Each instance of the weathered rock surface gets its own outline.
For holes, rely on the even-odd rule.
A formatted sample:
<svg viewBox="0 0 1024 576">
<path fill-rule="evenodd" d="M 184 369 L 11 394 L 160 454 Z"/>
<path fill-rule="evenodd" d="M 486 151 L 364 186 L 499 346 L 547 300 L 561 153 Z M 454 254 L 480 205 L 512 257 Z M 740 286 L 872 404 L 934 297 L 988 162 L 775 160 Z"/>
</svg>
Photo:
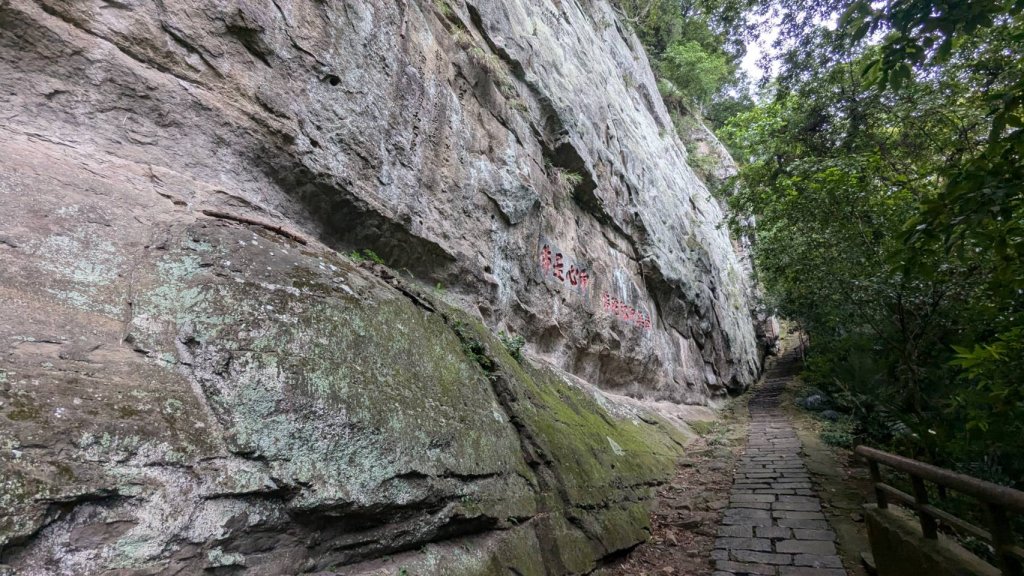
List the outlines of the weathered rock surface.
<svg viewBox="0 0 1024 576">
<path fill-rule="evenodd" d="M 1 336 L 6 346 L 0 388 L 5 425 L 0 431 L 0 534 L 4 561 L 23 574 L 190 574 L 207 570 L 267 574 L 328 570 L 445 541 L 438 555 L 458 573 L 505 573 L 506 565 L 527 573 L 581 573 L 599 559 L 645 538 L 647 491 L 666 477 L 685 440 L 678 431 L 652 415 L 607 404 L 598 392 L 570 383 L 551 368 L 520 366 L 479 322 L 390 277 L 388 282 L 317 244 L 304 244 L 265 227 L 167 209 L 174 205 L 158 195 L 141 193 L 151 176 L 133 166 L 118 166 L 117 178 L 94 174 L 76 153 L 20 135 L 0 146 L 13 169 L 5 171 L 3 224 L 15 240 L 5 248 Z"/>
<path fill-rule="evenodd" d="M 603 0 L 589 2 L 421 0 L 150 2 L 0 0 L 0 524 L 0 563 L 21 574 L 366 573 L 578 574 L 646 537 L 649 488 L 668 478 L 684 438 L 664 420 L 590 386 L 655 401 L 704 403 L 750 384 L 759 369 L 745 273 L 721 225 L 721 210 L 689 168 L 639 46 Z M 524 335 L 531 360 L 520 364 L 490 334 L 502 330 Z M 353 249 L 374 249 L 390 266 L 359 265 L 343 254 Z"/>
</svg>

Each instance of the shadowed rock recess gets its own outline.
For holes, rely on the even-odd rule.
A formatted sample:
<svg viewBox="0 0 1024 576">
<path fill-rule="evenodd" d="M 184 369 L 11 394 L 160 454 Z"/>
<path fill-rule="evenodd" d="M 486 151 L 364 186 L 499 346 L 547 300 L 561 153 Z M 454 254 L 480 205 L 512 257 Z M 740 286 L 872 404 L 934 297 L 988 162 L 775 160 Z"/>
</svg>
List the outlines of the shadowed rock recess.
<svg viewBox="0 0 1024 576">
<path fill-rule="evenodd" d="M 408 0 L 152 2 L 0 0 L 0 574 L 582 574 L 647 537 L 650 489 L 670 478 L 686 433 L 631 399 L 706 404 L 749 386 L 760 370 L 748 273 L 722 226 L 722 209 L 689 167 L 639 44 L 605 0 Z M 505 330 L 526 338 L 526 360 L 514 359 L 494 334 Z M 350 259 L 353 249 L 375 251 L 388 267 Z"/>
</svg>

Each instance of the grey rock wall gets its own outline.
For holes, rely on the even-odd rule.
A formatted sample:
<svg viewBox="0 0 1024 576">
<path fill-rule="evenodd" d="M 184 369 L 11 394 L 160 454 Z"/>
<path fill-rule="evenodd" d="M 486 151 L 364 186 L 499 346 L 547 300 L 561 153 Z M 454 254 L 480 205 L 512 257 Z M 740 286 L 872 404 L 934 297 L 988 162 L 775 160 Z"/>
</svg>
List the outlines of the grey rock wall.
<svg viewBox="0 0 1024 576">
<path fill-rule="evenodd" d="M 258 1 L 146 3 L 68 2 L 46 0 L 37 4 L 14 2 L 4 9 L 4 106 L 8 131 L 41 133 L 91 150 L 98 163 L 108 156 L 151 167 L 154 178 L 189 209 L 225 206 L 292 225 L 340 249 L 371 248 L 397 270 L 443 286 L 490 325 L 524 335 L 532 351 L 602 387 L 662 399 L 700 403 L 751 383 L 759 364 L 745 293 L 747 279 L 730 244 L 720 208 L 694 174 L 659 97 L 643 51 L 606 2 L 515 0 L 461 3 L 447 0 L 314 2 Z M 563 281 L 540 267 L 545 242 L 563 255 Z M 587 290 L 575 289 L 567 277 L 573 265 L 587 273 Z M 175 183 L 178 178 L 198 184 L 204 194 L 192 196 Z"/>
<path fill-rule="evenodd" d="M 184 1 L 0 0 L 0 544 L 0 569 L 29 574 L 396 573 L 395 557 L 424 573 L 566 574 L 588 572 L 598 560 L 643 540 L 649 489 L 666 477 L 685 440 L 659 417 L 604 395 L 600 389 L 651 400 L 707 404 L 754 381 L 759 362 L 750 312 L 750 281 L 722 226 L 723 212 L 693 171 L 658 96 L 644 53 L 605 1 L 502 0 Z M 491 334 L 504 331 L 525 336 L 529 361 L 514 361 Z M 372 249 L 387 267 L 352 261 L 354 250 Z"/>
</svg>

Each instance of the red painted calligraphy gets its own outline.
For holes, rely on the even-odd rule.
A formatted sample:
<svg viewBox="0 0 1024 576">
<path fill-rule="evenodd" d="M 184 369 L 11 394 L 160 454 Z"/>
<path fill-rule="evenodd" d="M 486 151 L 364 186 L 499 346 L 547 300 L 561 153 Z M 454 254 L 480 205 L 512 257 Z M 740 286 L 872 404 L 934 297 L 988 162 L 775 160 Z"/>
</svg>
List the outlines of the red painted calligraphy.
<svg viewBox="0 0 1024 576">
<path fill-rule="evenodd" d="M 568 270 L 567 278 L 570 284 L 575 287 L 579 285 L 579 271 L 575 265 L 570 265 L 569 272 Z"/>
<path fill-rule="evenodd" d="M 601 297 L 601 301 L 602 309 L 609 312 L 618 319 L 647 330 L 652 329 L 652 323 L 650 315 L 629 305 L 615 297 L 609 295 L 605 293 Z"/>
<path fill-rule="evenodd" d="M 539 263 L 543 279 L 554 279 L 561 283 L 568 281 L 570 287 L 586 294 L 592 282 L 592 276 L 576 262 L 559 251 L 557 246 L 552 243 L 548 242 L 541 245 Z"/>
</svg>

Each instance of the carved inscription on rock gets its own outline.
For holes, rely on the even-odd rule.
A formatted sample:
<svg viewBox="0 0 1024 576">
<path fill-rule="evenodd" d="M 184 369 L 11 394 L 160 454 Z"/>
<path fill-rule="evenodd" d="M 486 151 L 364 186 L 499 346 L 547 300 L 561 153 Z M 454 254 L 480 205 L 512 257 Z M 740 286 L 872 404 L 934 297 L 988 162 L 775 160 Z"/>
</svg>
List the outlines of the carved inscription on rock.
<svg viewBox="0 0 1024 576">
<path fill-rule="evenodd" d="M 614 296 L 604 293 L 601 299 L 603 311 L 611 312 L 617 319 L 646 330 L 652 329 L 652 322 L 650 314 L 627 303 Z"/>
<path fill-rule="evenodd" d="M 593 278 L 589 270 L 559 249 L 555 244 L 542 238 L 540 244 L 539 263 L 540 271 L 545 282 L 555 282 L 562 285 L 566 285 L 584 295 L 588 295 L 593 282 Z"/>
</svg>

